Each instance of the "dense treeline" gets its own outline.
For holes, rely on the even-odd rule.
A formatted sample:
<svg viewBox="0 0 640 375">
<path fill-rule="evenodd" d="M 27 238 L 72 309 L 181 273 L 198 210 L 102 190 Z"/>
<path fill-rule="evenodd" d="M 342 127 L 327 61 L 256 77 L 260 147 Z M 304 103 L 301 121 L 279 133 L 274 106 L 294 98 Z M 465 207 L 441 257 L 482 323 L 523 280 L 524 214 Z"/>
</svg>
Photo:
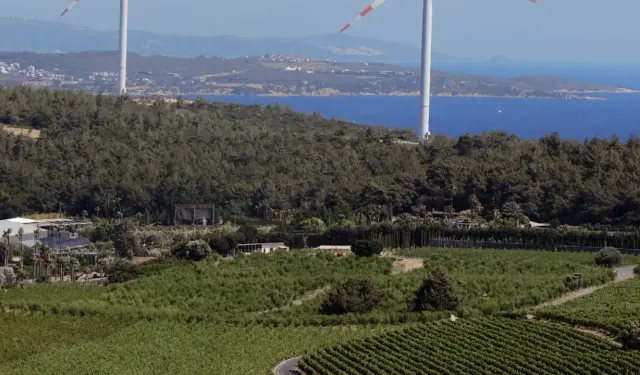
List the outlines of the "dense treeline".
<svg viewBox="0 0 640 375">
<path fill-rule="evenodd" d="M 39 141 L 0 132 L 0 218 L 31 212 L 65 211 L 71 214 L 87 213 L 102 216 L 131 215 L 145 212 L 170 214 L 173 203 L 216 203 L 223 217 L 244 216 L 275 220 L 318 216 L 328 223 L 344 217 L 375 222 L 405 212 L 419 215 L 451 205 L 457 210 L 468 209 L 471 195 L 477 196 L 486 216 L 509 201 L 517 202 L 531 220 L 616 225 L 637 225 L 640 221 L 640 139 L 633 137 L 623 143 L 618 138 L 563 142 L 556 133 L 537 140 L 522 140 L 504 133 L 487 133 L 480 136 L 436 137 L 426 146 L 400 145 L 391 141 L 396 138 L 408 138 L 408 132 L 358 126 L 339 121 L 304 115 L 276 106 L 263 107 L 203 102 L 170 104 L 160 101 L 147 106 L 126 98 L 59 91 L 40 91 L 23 88 L 0 89 L 0 123 L 28 126 L 43 130 Z"/>
</svg>

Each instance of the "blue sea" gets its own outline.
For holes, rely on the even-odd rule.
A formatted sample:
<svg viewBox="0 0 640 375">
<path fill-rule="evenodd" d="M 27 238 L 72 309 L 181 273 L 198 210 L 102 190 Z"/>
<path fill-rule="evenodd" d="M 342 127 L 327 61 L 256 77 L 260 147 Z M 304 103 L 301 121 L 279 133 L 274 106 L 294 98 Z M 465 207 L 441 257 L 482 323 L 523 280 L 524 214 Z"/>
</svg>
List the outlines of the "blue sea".
<svg viewBox="0 0 640 375">
<path fill-rule="evenodd" d="M 603 101 L 549 99 L 493 98 L 467 98 L 433 97 L 431 103 L 431 133 L 456 137 L 466 133 L 479 134 L 485 131 L 504 131 L 515 134 L 524 139 L 535 139 L 557 131 L 562 138 L 582 140 L 589 137 L 608 138 L 615 135 L 624 140 L 633 135 L 640 135 L 640 94 L 612 94 L 600 95 L 608 99 Z M 419 97 L 377 96 L 325 97 L 262 97 L 240 96 L 208 96 L 207 100 L 250 104 L 259 103 L 263 105 L 277 103 L 305 113 L 318 112 L 328 119 L 333 117 L 355 123 L 369 125 L 382 125 L 398 128 L 410 128 L 417 131 Z M 495 64 L 474 63 L 437 63 L 435 68 L 444 71 L 511 77 L 522 75 L 548 75 L 570 79 L 602 83 L 640 90 L 640 67 L 629 65 L 522 64 L 518 63 Z M 497 113 L 499 105 L 503 112 Z"/>
</svg>

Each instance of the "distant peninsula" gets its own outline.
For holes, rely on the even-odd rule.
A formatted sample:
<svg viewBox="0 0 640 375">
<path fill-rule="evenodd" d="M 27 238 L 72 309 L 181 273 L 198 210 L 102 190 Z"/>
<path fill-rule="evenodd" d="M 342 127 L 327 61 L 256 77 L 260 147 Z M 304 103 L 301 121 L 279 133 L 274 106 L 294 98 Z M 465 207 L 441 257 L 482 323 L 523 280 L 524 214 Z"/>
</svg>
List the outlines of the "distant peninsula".
<svg viewBox="0 0 640 375">
<path fill-rule="evenodd" d="M 357 95 L 410 96 L 419 94 L 420 74 L 419 69 L 379 63 L 348 63 L 288 55 L 269 55 L 239 58 L 204 57 L 184 58 L 161 56 L 147 56 L 131 53 L 129 57 L 128 76 L 129 96 L 228 95 L 281 96 L 353 96 Z M 117 81 L 118 53 L 110 51 L 62 53 L 0 52 L 0 83 L 6 86 L 19 85 L 110 93 L 115 91 Z M 434 71 L 432 75 L 432 95 L 454 97 L 496 97 L 553 98 L 587 100 L 605 100 L 597 94 L 632 92 L 628 89 L 599 84 L 578 82 L 552 77 L 525 76 L 506 79 L 493 77 Z"/>
</svg>

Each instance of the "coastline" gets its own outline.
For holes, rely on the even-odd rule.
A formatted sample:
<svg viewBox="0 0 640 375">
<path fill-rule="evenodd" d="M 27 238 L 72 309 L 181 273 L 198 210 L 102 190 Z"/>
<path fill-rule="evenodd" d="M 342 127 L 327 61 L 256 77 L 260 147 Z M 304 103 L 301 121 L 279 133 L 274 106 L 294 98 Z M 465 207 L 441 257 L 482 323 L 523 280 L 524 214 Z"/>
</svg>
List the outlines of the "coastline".
<svg viewBox="0 0 640 375">
<path fill-rule="evenodd" d="M 143 97 L 154 97 L 173 98 L 190 96 L 191 97 L 218 96 L 237 96 L 260 97 L 332 97 L 365 96 L 373 96 L 388 97 L 392 96 L 409 97 L 418 97 L 420 94 L 416 92 L 395 92 L 382 94 L 370 93 L 319 93 L 315 92 L 298 94 L 278 93 L 244 94 L 223 93 L 215 92 L 198 92 L 176 93 L 154 92 L 137 94 L 130 92 L 130 96 Z M 565 98 L 554 96 L 502 96 L 482 94 L 473 94 L 453 95 L 449 93 L 440 93 L 430 95 L 434 97 L 459 98 L 493 98 L 516 99 L 555 99 L 564 100 Z M 584 94 L 619 94 L 638 93 L 639 91 L 628 90 L 630 91 L 609 91 L 587 92 L 565 92 L 555 91 L 553 93 L 573 95 L 567 100 L 581 100 L 606 101 L 606 97 L 587 95 Z"/>
</svg>

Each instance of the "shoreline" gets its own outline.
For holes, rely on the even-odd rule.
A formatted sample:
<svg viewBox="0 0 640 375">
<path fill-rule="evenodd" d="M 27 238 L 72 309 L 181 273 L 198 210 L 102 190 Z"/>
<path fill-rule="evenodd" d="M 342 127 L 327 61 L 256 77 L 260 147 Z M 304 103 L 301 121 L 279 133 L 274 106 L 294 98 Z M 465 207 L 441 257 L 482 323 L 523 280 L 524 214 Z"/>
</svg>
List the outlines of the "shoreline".
<svg viewBox="0 0 640 375">
<path fill-rule="evenodd" d="M 417 97 L 420 93 L 393 93 L 383 94 L 361 93 L 343 93 L 321 94 L 316 93 L 300 94 L 269 93 L 263 94 L 224 94 L 212 92 L 186 93 L 147 93 L 139 94 L 130 92 L 129 95 L 144 98 L 160 97 L 167 98 L 175 98 L 188 96 L 193 97 L 215 96 L 222 97 L 244 96 L 251 97 L 282 97 L 286 98 L 295 97 L 319 97 L 323 98 L 334 97 L 350 97 L 367 96 L 390 97 Z M 549 99 L 566 100 L 565 98 L 554 96 L 504 96 L 477 94 L 456 95 L 446 94 L 432 94 L 431 97 L 448 98 L 490 98 L 513 99 Z M 599 96 L 579 96 L 589 93 L 585 92 L 561 92 L 564 94 L 570 94 L 576 96 L 569 97 L 568 100 L 579 100 L 606 101 L 607 98 Z M 636 91 L 609 91 L 589 92 L 593 94 L 629 94 L 640 93 L 640 90 Z"/>
</svg>

